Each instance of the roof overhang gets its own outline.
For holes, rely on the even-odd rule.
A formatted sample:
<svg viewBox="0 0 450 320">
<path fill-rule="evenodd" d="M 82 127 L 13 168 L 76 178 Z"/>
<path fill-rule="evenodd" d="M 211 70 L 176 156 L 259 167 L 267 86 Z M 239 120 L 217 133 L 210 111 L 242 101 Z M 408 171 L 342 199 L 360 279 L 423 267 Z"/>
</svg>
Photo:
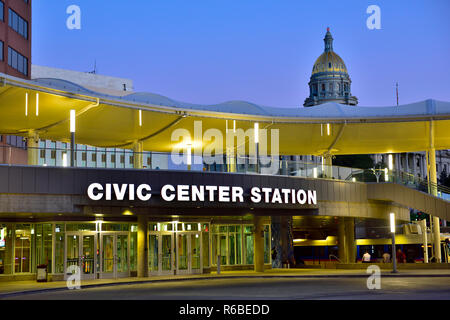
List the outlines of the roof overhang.
<svg viewBox="0 0 450 320">
<path fill-rule="evenodd" d="M 58 141 L 70 141 L 69 120 L 70 109 L 77 111 L 77 124 L 76 139 L 77 143 L 100 147 L 115 147 L 130 148 L 134 141 L 143 141 L 144 150 L 159 152 L 171 152 L 180 141 L 172 141 L 172 133 L 177 129 L 184 129 L 190 132 L 194 143 L 205 146 L 208 141 L 194 141 L 194 122 L 201 121 L 203 134 L 209 129 L 219 130 L 224 138 L 236 122 L 236 127 L 245 130 L 252 129 L 257 121 L 261 129 L 268 128 L 268 152 L 271 151 L 270 130 L 279 129 L 279 154 L 283 155 L 360 154 L 413 152 L 428 150 L 432 147 L 436 149 L 450 149 L 450 102 L 444 102 L 429 100 L 413 104 L 395 107 L 354 107 L 332 103 L 310 108 L 272 108 L 237 102 L 211 106 L 184 104 L 174 106 L 152 103 L 143 99 L 109 96 L 96 93 L 70 83 L 63 85 L 56 80 L 54 85 L 48 82 L 30 81 L 0 74 L 0 134 L 6 134 L 26 136 L 33 131 L 37 132 L 40 138 Z M 39 94 L 39 112 L 36 116 L 36 94 Z M 26 94 L 28 98 L 28 115 L 25 114 Z M 139 119 L 142 110 L 142 127 Z M 430 139 L 432 131 L 435 139 Z M 225 152 L 226 145 L 221 149 Z"/>
</svg>

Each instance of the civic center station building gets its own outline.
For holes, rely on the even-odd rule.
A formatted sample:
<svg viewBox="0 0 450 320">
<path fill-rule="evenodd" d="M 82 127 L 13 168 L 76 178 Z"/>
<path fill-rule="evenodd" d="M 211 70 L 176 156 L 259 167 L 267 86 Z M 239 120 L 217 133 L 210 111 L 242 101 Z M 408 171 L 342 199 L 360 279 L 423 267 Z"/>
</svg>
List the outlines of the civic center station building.
<svg viewBox="0 0 450 320">
<path fill-rule="evenodd" d="M 450 203 L 438 196 L 441 187 L 437 184 L 436 151 L 450 148 L 450 102 L 431 100 L 395 107 L 355 107 L 358 101 L 350 92 L 351 81 L 343 60 L 333 52 L 331 33 L 327 31 L 325 52 L 313 66 L 310 96 L 305 103 L 309 108 L 273 108 L 237 101 L 213 105 L 199 105 L 181 102 L 154 94 L 132 92 L 132 81 L 41 67 L 31 67 L 32 79 L 0 72 L 0 133 L 27 144 L 18 146 L 3 145 L 5 155 L 20 151 L 26 161 L 4 161 L 0 168 L 0 279 L 33 279 L 38 266 L 46 266 L 52 280 L 65 280 L 78 266 L 82 279 L 208 273 L 223 270 L 254 270 L 258 272 L 293 263 L 293 245 L 303 241 L 325 241 L 336 250 L 337 264 L 353 264 L 358 258 L 358 233 L 373 228 L 388 230 L 390 212 L 395 214 L 397 225 L 409 225 L 411 209 L 430 214 L 428 240 L 435 258 L 442 262 L 440 225 L 450 219 Z M 394 168 L 385 170 L 379 182 L 355 169 L 332 166 L 332 156 L 354 154 L 392 154 L 421 151 L 427 154 L 429 192 L 422 192 L 405 182 Z M 232 138 L 232 144 L 215 145 L 213 162 L 206 161 L 212 135 Z M 235 140 L 235 132 L 245 132 L 243 149 Z M 290 155 L 303 155 L 307 160 L 292 159 Z"/>
</svg>

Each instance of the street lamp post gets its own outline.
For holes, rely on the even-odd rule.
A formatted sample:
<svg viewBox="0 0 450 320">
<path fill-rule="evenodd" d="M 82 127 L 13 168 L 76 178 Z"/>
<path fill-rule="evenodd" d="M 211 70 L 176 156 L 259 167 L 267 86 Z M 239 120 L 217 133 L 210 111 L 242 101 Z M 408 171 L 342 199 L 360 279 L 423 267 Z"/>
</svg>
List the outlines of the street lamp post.
<svg viewBox="0 0 450 320">
<path fill-rule="evenodd" d="M 70 163 L 71 167 L 74 167 L 75 165 L 75 141 L 76 121 L 76 114 L 75 110 L 70 110 L 70 123 L 71 143 L 71 156 Z"/>
<path fill-rule="evenodd" d="M 187 147 L 187 168 L 189 172 L 191 170 L 192 162 L 192 144 L 188 144 Z"/>
<path fill-rule="evenodd" d="M 395 237 L 396 226 L 395 225 L 395 215 L 394 213 L 390 213 L 390 230 L 392 234 L 392 255 L 393 269 L 392 273 L 396 273 L 398 272 L 397 269 L 396 252 Z"/>
<path fill-rule="evenodd" d="M 254 128 L 254 136 L 256 148 L 256 173 L 259 173 L 259 123 L 255 123 Z"/>
</svg>

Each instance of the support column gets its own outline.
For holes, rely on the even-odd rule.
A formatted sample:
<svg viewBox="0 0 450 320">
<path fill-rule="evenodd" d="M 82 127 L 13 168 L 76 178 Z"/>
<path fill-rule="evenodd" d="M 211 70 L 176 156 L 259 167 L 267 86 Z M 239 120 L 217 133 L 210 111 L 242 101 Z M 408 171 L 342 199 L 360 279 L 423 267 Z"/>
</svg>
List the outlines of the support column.
<svg viewBox="0 0 450 320">
<path fill-rule="evenodd" d="M 264 272 L 264 236 L 263 221 L 262 217 L 256 216 L 254 218 L 254 228 L 255 232 L 254 237 L 254 271 L 257 272 Z"/>
<path fill-rule="evenodd" d="M 30 131 L 28 136 L 27 143 L 27 145 L 28 165 L 39 165 L 39 136 L 37 132 L 35 131 Z"/>
<path fill-rule="evenodd" d="M 142 169 L 143 167 L 143 143 L 137 141 L 133 143 L 133 167 L 136 169 Z"/>
<path fill-rule="evenodd" d="M 330 179 L 332 179 L 332 156 L 331 154 L 327 154 L 323 156 L 323 161 L 325 166 L 324 171 L 324 177 Z"/>
<path fill-rule="evenodd" d="M 271 219 L 271 237 L 272 235 L 271 244 L 271 248 L 275 250 L 276 254 L 274 258 L 272 258 L 272 268 L 282 268 L 282 242 L 281 227 L 281 223 L 280 216 L 272 216 Z"/>
<path fill-rule="evenodd" d="M 437 183 L 436 160 L 436 152 L 434 148 L 433 148 L 428 151 L 429 166 L 429 170 L 430 178 L 429 176 L 431 194 L 437 197 Z M 434 250 L 436 262 L 441 263 L 441 256 L 440 233 L 440 222 L 439 217 L 433 216 L 433 236 Z"/>
<path fill-rule="evenodd" d="M 232 173 L 236 172 L 236 156 L 233 150 L 229 149 L 227 149 L 226 159 L 227 171 Z"/>
<path fill-rule="evenodd" d="M 348 263 L 356 263 L 356 251 L 355 230 L 355 219 L 353 218 L 345 218 L 346 224 L 345 222 L 346 242 L 346 253 L 348 261 Z"/>
<path fill-rule="evenodd" d="M 345 218 L 341 217 L 338 222 L 338 253 L 339 259 L 341 263 L 348 263 L 348 257 L 346 247 L 346 241 L 345 222 Z"/>
<path fill-rule="evenodd" d="M 149 268 L 148 263 L 148 247 L 147 243 L 148 227 L 148 217 L 144 216 L 138 216 L 138 224 L 137 255 L 137 277 L 147 277 Z"/>
</svg>

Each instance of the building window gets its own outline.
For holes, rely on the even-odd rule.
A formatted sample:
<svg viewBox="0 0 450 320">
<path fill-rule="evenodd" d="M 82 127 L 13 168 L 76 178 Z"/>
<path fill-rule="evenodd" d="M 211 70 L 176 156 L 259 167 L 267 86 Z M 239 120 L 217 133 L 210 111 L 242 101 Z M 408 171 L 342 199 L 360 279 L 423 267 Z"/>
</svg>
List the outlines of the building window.
<svg viewBox="0 0 450 320">
<path fill-rule="evenodd" d="M 26 76 L 28 76 L 28 59 L 10 47 L 8 47 L 8 65 L 15 69 Z"/>
<path fill-rule="evenodd" d="M 92 162 L 96 162 L 97 160 L 97 154 L 95 153 L 93 153 L 91 158 L 92 160 Z"/>
<path fill-rule="evenodd" d="M 325 91 L 325 84 L 322 84 L 321 88 L 322 86 L 322 91 Z"/>
<path fill-rule="evenodd" d="M 26 39 L 28 39 L 28 22 L 17 14 L 16 12 L 11 9 L 9 9 L 8 23 L 10 27 Z"/>
<path fill-rule="evenodd" d="M 4 4 L 1 0 L 0 3 L 0 21 L 4 21 Z"/>
<path fill-rule="evenodd" d="M 4 59 L 4 42 L 2 41 L 0 41 L 0 61 L 3 61 Z"/>
</svg>

